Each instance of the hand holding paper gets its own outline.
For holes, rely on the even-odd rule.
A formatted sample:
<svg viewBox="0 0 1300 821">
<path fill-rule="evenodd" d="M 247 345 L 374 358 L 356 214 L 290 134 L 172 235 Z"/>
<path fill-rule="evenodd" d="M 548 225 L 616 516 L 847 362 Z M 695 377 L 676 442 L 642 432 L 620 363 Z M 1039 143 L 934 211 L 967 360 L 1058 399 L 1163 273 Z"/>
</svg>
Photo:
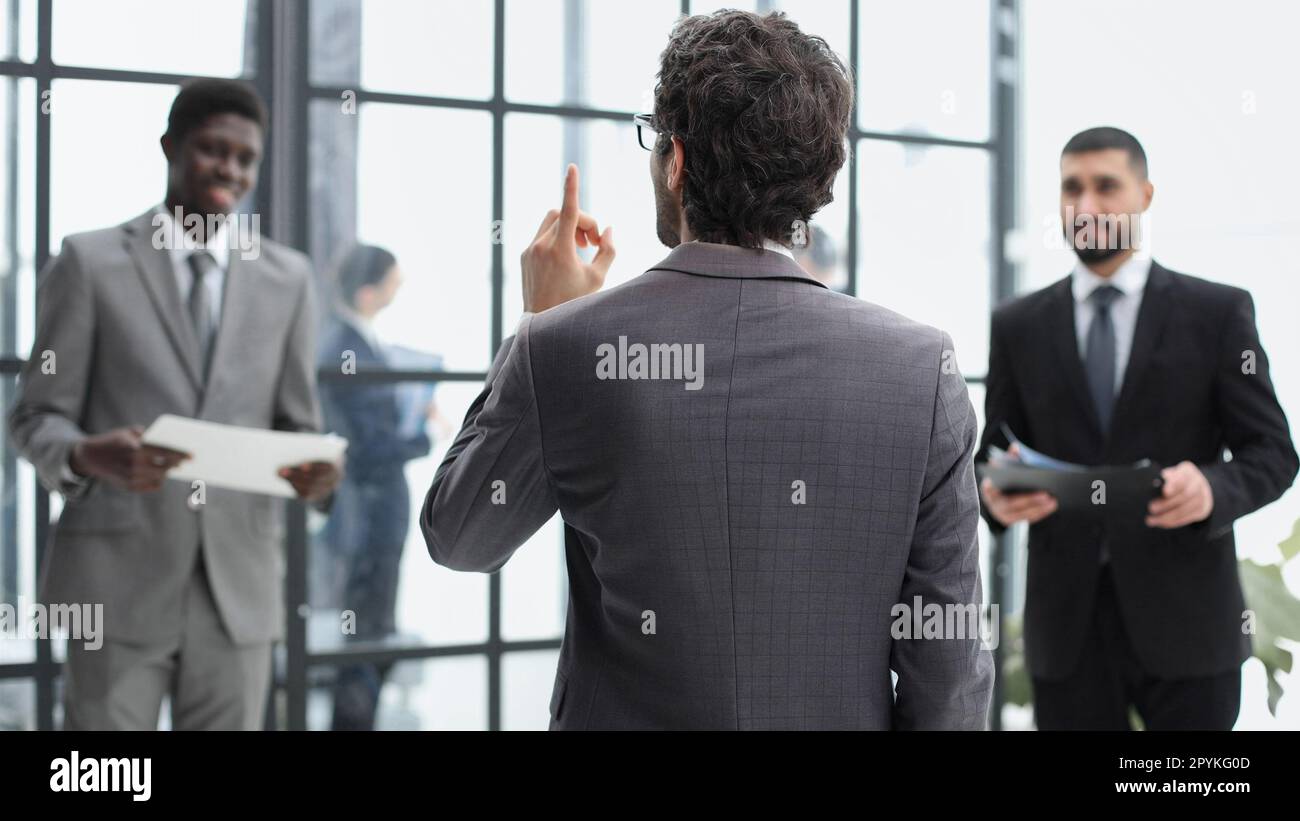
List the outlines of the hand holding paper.
<svg viewBox="0 0 1300 821">
<path fill-rule="evenodd" d="M 996 487 L 991 478 L 986 476 L 981 483 L 981 492 L 991 515 L 1006 527 L 1022 521 L 1035 524 L 1053 513 L 1060 507 L 1055 497 L 1044 491 L 1018 492 L 1003 492 Z M 1019 442 L 1013 442 L 1006 454 L 1016 460 L 1020 459 Z"/>
<path fill-rule="evenodd" d="M 328 462 L 310 462 L 286 467 L 280 470 L 279 475 L 289 481 L 300 499 L 307 501 L 316 501 L 329 495 L 333 490 L 341 478 L 341 472 L 335 464 Z"/>
<path fill-rule="evenodd" d="M 203 481 L 212 486 L 285 497 L 318 498 L 332 488 L 339 475 L 339 464 L 348 442 L 337 435 L 286 432 L 233 426 L 165 414 L 159 417 L 142 436 L 145 444 L 191 453 L 190 459 L 171 470 L 167 478 Z"/>
<path fill-rule="evenodd" d="M 70 456 L 69 467 L 80 476 L 107 480 L 135 492 L 150 492 L 159 489 L 168 472 L 189 457 L 189 453 L 142 443 L 143 427 L 133 426 L 111 430 L 101 434 L 89 436 L 77 443 Z"/>
</svg>

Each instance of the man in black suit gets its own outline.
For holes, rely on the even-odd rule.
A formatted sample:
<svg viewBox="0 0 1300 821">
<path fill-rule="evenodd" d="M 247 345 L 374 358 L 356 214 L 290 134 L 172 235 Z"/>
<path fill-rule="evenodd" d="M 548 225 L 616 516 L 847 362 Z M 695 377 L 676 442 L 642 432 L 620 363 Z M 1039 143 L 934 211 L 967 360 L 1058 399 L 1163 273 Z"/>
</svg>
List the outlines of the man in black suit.
<svg viewBox="0 0 1300 821">
<path fill-rule="evenodd" d="M 1090 465 L 1127 464 L 1146 457 L 1164 466 L 1160 494 L 1150 503 L 1145 520 L 1067 513 L 1046 493 L 1001 494 L 987 480 L 981 485 L 985 517 L 995 534 L 1020 521 L 1030 522 L 1025 639 L 1039 729 L 1127 729 L 1132 706 L 1148 729 L 1232 728 L 1240 705 L 1240 665 L 1252 652 L 1233 538 L 1233 521 L 1279 498 L 1297 474 L 1297 457 L 1256 330 L 1252 297 L 1243 290 L 1176 273 L 1137 253 L 1137 221 L 1153 197 L 1144 150 L 1133 136 L 1116 128 L 1093 128 L 1072 137 L 1061 156 L 1061 207 L 1066 233 L 1080 260 L 1069 277 L 996 309 L 992 322 L 982 461 L 991 445 L 1007 446 L 1003 424 L 1027 445 L 1058 459 Z"/>
</svg>

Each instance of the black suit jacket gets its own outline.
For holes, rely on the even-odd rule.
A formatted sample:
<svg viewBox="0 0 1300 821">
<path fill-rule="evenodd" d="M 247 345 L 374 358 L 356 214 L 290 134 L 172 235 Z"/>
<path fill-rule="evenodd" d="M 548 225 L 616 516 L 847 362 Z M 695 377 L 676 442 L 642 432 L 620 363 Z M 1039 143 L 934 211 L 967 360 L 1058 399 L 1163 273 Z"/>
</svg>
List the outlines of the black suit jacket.
<svg viewBox="0 0 1300 821">
<path fill-rule="evenodd" d="M 1123 619 L 1139 662 L 1151 676 L 1182 679 L 1235 669 L 1251 653 L 1250 637 L 1242 632 L 1244 604 L 1237 569 L 1232 522 L 1278 498 L 1293 482 L 1298 462 L 1285 415 L 1277 401 L 1255 325 L 1254 304 L 1248 291 L 1173 272 L 1153 262 L 1141 305 L 1131 352 L 1108 437 L 1102 435 L 1078 351 L 1070 277 L 1000 307 L 993 314 L 986 400 L 986 425 L 977 459 L 984 462 L 990 445 L 1008 446 L 1000 428 L 1004 422 L 1028 445 L 1053 457 L 1084 464 L 1126 464 L 1147 457 L 1167 467 L 1188 459 L 1202 468 L 1212 488 L 1215 508 L 1208 520 L 1173 530 L 1094 520 L 1059 512 L 1030 527 L 1025 622 L 1026 659 L 1032 676 L 1051 680 L 1068 676 L 1076 665 L 1091 618 L 1100 568 L 1100 541 L 1105 536 Z M 983 515 L 995 533 L 1004 530 L 985 509 Z M 1248 372 L 1248 352 L 1253 352 L 1254 372 Z"/>
</svg>

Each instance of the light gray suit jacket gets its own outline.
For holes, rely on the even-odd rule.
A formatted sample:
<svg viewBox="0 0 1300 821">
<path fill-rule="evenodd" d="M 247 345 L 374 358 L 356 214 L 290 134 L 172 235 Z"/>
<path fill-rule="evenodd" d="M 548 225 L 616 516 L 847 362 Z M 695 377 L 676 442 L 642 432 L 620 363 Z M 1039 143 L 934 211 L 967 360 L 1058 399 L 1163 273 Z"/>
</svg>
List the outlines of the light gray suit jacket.
<svg viewBox="0 0 1300 821">
<path fill-rule="evenodd" d="M 257 428 L 316 431 L 321 428 L 314 367 L 315 326 L 314 283 L 306 256 L 262 238 L 259 258 L 245 260 L 233 250 L 225 282 L 220 323 L 206 387 L 202 382 L 198 344 L 178 291 L 168 251 L 155 248 L 152 210 L 117 227 L 69 236 L 39 279 L 37 335 L 8 421 L 11 438 L 50 491 L 67 490 L 61 478 L 73 444 L 83 436 L 129 425 L 147 426 L 164 413 Z M 158 492 L 137 495 L 100 480 L 66 499 L 42 568 L 40 596 L 48 603 L 103 603 L 105 638 L 133 642 L 164 641 L 182 630 L 182 596 L 201 549 L 217 605 L 233 639 L 243 644 L 283 637 L 281 500 L 207 486 L 205 504 L 191 509 L 191 483 L 169 479 Z"/>
<path fill-rule="evenodd" d="M 798 729 L 985 728 L 993 676 L 990 653 L 973 629 L 962 638 L 894 638 L 895 605 L 971 606 L 981 601 L 977 528 L 979 513 L 972 459 L 977 421 L 947 335 L 880 307 L 827 290 L 784 254 L 688 242 L 634 281 L 527 318 L 494 362 L 489 378 L 427 494 L 420 521 L 433 560 L 454 569 L 493 572 L 558 509 L 564 518 L 570 593 L 567 623 L 551 704 L 552 728 Z M 703 382 L 697 390 L 686 390 L 687 379 L 609 378 L 610 344 L 636 376 L 634 344 L 703 345 Z"/>
</svg>

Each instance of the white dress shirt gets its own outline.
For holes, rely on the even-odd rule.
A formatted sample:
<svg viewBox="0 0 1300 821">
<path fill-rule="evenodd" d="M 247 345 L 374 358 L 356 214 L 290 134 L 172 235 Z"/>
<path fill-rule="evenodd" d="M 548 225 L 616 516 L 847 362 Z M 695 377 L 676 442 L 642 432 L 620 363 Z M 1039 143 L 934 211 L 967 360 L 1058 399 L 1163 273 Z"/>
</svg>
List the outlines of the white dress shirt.
<svg viewBox="0 0 1300 821">
<path fill-rule="evenodd" d="M 794 256 L 792 250 L 779 243 L 769 239 L 764 239 L 764 248 L 781 253 L 793 260 Z"/>
<path fill-rule="evenodd" d="M 1131 351 L 1140 307 L 1151 264 L 1151 256 L 1134 254 L 1110 277 L 1099 276 L 1079 261 L 1072 272 L 1072 292 L 1074 300 L 1074 316 L 1080 360 L 1086 362 L 1086 344 L 1087 334 L 1096 311 L 1089 297 L 1097 287 L 1110 284 L 1122 292 L 1110 304 L 1110 313 L 1115 334 L 1115 395 L 1119 393 Z"/>
<path fill-rule="evenodd" d="M 781 253 L 793 260 L 794 258 L 793 251 L 780 243 L 770 239 L 765 238 L 763 241 L 763 248 Z M 699 240 L 691 240 L 691 242 L 699 242 Z"/>
<path fill-rule="evenodd" d="M 178 224 L 164 203 L 156 209 L 163 215 L 161 228 L 168 234 L 167 246 L 182 305 L 187 307 L 193 282 L 193 271 L 189 263 L 190 256 L 199 249 L 208 251 L 217 264 L 204 275 L 203 284 L 208 292 L 208 305 L 212 315 L 214 328 L 219 328 L 225 275 L 228 270 L 230 253 L 227 225 L 223 219 L 217 233 L 205 242 L 195 242 L 193 236 L 188 236 L 183 224 Z"/>
</svg>

